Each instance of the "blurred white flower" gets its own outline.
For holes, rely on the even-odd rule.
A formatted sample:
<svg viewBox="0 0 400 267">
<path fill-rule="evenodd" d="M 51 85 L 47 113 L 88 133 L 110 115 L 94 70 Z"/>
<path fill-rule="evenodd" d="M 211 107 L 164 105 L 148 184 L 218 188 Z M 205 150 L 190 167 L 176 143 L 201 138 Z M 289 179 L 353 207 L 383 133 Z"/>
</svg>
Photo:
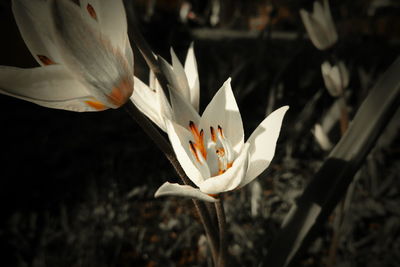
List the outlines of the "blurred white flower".
<svg viewBox="0 0 400 267">
<path fill-rule="evenodd" d="M 331 96 L 335 97 L 343 95 L 344 91 L 347 87 L 349 83 L 349 74 L 348 70 L 343 62 L 344 61 L 339 61 L 336 65 L 332 65 L 326 61 L 321 66 L 321 70 L 324 82 L 327 89 Z"/>
<path fill-rule="evenodd" d="M 75 111 L 97 111 L 109 108 L 117 108 L 125 103 L 133 92 L 133 54 L 128 38 L 126 16 L 122 0 L 111 1 L 105 0 L 80 0 L 79 5 L 67 0 L 12 0 L 12 6 L 13 13 L 22 37 L 30 52 L 40 65 L 40 67 L 27 69 L 5 66 L 0 66 L 0 93 L 15 97 L 47 107 Z"/>
<path fill-rule="evenodd" d="M 214 197 L 220 193 L 233 190 L 244 186 L 253 180 L 268 167 L 275 153 L 275 149 L 283 118 L 289 106 L 282 107 L 272 113 L 257 127 L 248 140 L 244 143 L 244 134 L 241 116 L 228 79 L 216 94 L 200 117 L 194 108 L 178 94 L 171 94 L 171 98 L 178 108 L 174 108 L 175 121 L 166 121 L 168 135 L 178 160 L 188 177 L 198 188 L 166 182 L 155 192 L 155 197 L 167 195 L 178 195 L 212 202 L 218 200 Z"/>
<path fill-rule="evenodd" d="M 317 142 L 324 151 L 328 151 L 332 149 L 332 144 L 329 139 L 328 137 L 322 128 L 320 124 L 315 124 L 314 128 L 312 131 L 313 134 Z"/>
<path fill-rule="evenodd" d="M 317 1 L 314 2 L 313 12 L 311 13 L 303 9 L 300 10 L 300 15 L 309 36 L 314 46 L 320 50 L 324 50 L 332 46 L 337 42 L 338 36 L 331 14 L 329 5 L 328 0 L 323 0 L 323 4 Z"/>
<path fill-rule="evenodd" d="M 198 112 L 199 104 L 200 87 L 196 60 L 192 43 L 188 50 L 185 61 L 184 66 L 182 65 L 172 49 L 171 48 L 172 65 L 171 65 L 160 57 L 161 66 L 170 86 L 169 89 L 170 96 L 175 95 L 180 95 L 182 99 L 190 105 Z M 160 85 L 153 72 L 150 72 L 149 85 L 147 85 L 135 77 L 135 89 L 132 95 L 131 100 L 138 108 L 142 112 L 164 131 L 167 131 L 165 120 L 174 120 L 175 114 L 180 112 L 181 108 L 177 105 L 174 97 L 171 97 L 171 106 L 166 97 L 163 90 Z"/>
</svg>

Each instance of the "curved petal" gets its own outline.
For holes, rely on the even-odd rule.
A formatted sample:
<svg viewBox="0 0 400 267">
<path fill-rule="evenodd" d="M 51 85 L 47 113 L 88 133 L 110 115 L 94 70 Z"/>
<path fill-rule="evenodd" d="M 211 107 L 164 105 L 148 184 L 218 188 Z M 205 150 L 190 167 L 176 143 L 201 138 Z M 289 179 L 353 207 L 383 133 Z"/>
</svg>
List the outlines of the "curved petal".
<svg viewBox="0 0 400 267">
<path fill-rule="evenodd" d="M 191 152 L 190 147 L 189 141 L 193 141 L 193 138 L 191 132 L 183 127 L 171 121 L 166 120 L 167 131 L 169 139 L 172 145 L 174 151 L 178 160 L 186 174 L 197 186 L 206 178 L 210 176 L 207 164 L 201 163 L 196 162 L 196 159 Z"/>
<path fill-rule="evenodd" d="M 132 70 L 129 66 L 127 61 L 120 50 L 113 47 L 109 40 L 93 27 L 84 19 L 78 6 L 71 2 L 66 0 L 52 1 L 51 7 L 52 15 L 54 22 L 54 36 L 62 56 L 63 62 L 67 67 L 81 82 L 85 84 L 91 94 L 109 107 L 113 108 L 117 108 L 125 103 L 131 95 L 133 90 L 133 83 Z"/>
<path fill-rule="evenodd" d="M 166 131 L 165 123 L 161 115 L 160 105 L 157 91 L 153 90 L 136 77 L 134 77 L 134 90 L 132 95 L 130 98 L 140 111 L 143 113 L 159 127 L 164 131 Z"/>
<path fill-rule="evenodd" d="M 340 96 L 341 92 L 337 86 L 337 84 L 341 82 L 340 81 L 339 73 L 337 69 L 337 67 L 336 70 L 326 61 L 321 66 L 321 70 L 324 82 L 327 89 L 331 96 L 335 97 Z"/>
<path fill-rule="evenodd" d="M 189 126 L 190 121 L 193 121 L 197 125 L 200 121 L 200 117 L 199 115 L 190 103 L 184 99 L 178 91 L 170 87 L 169 86 L 170 97 L 174 121 L 181 125 L 185 127 Z"/>
<path fill-rule="evenodd" d="M 249 156 L 249 145 L 245 144 L 242 150 L 239 155 L 235 160 L 231 168 L 230 168 L 224 173 L 207 179 L 199 185 L 201 191 L 207 194 L 218 194 L 222 192 L 225 192 L 233 190 L 239 186 L 245 178 L 246 173 L 248 168 Z"/>
<path fill-rule="evenodd" d="M 303 9 L 300 10 L 300 15 L 309 37 L 314 46 L 320 50 L 324 50 L 325 49 L 329 46 L 327 43 L 324 30 L 316 19 L 306 11 Z"/>
<path fill-rule="evenodd" d="M 122 51 L 124 51 L 126 46 L 127 32 L 127 24 L 126 15 L 124 7 L 122 0 L 81 0 L 80 5 L 84 12 L 84 13 L 88 15 L 89 19 L 95 19 L 99 24 L 100 31 L 109 39 L 111 40 L 113 46 L 118 48 Z"/>
<path fill-rule="evenodd" d="M 231 79 L 229 78 L 218 91 L 206 108 L 200 120 L 200 129 L 205 129 L 207 139 L 211 138 L 208 130 L 211 126 L 217 129 L 219 125 L 223 129 L 225 137 L 230 141 L 233 148 L 237 154 L 241 151 L 244 141 L 244 136 L 243 125 L 241 115 L 232 91 L 230 83 Z"/>
<path fill-rule="evenodd" d="M 189 103 L 191 99 L 190 94 L 190 90 L 188 82 L 184 68 L 175 53 L 172 47 L 171 46 L 170 51 L 172 63 L 172 67 L 176 77 L 178 84 L 176 85 L 180 88 L 176 88 L 185 96 L 190 96 L 186 99 Z"/>
<path fill-rule="evenodd" d="M 192 42 L 187 52 L 186 59 L 184 65 L 184 69 L 187 79 L 190 90 L 190 102 L 197 112 L 199 112 L 200 89 L 199 77 L 198 74 L 197 63 L 196 58 L 194 52 L 193 44 Z"/>
<path fill-rule="evenodd" d="M 331 150 L 332 146 L 332 144 L 329 139 L 329 138 L 326 134 L 322 128 L 323 127 L 319 124 L 315 124 L 313 129 L 312 132 L 317 142 L 324 151 L 328 151 Z"/>
<path fill-rule="evenodd" d="M 161 69 L 165 76 L 170 86 L 180 94 L 184 100 L 190 103 L 190 92 L 188 87 L 186 87 L 182 86 L 182 81 L 183 79 L 181 75 L 177 74 L 176 70 L 177 66 L 176 68 L 177 63 L 175 61 L 175 65 L 174 67 L 169 64 L 165 59 L 160 56 L 158 56 L 159 61 Z M 179 60 L 174 58 L 172 49 L 171 51 L 171 55 L 174 61 L 178 60 L 179 63 Z M 181 65 L 182 70 L 183 72 L 183 68 Z M 184 72 L 183 75 L 185 75 Z"/>
<path fill-rule="evenodd" d="M 0 93 L 28 101 L 46 107 L 80 112 L 87 111 L 99 111 L 108 108 L 103 105 L 90 96 L 82 84 L 72 78 L 64 68 L 60 65 L 52 65 L 52 66 L 32 68 L 33 69 L 24 69 L 12 67 L 0 66 Z"/>
<path fill-rule="evenodd" d="M 160 188 L 156 191 L 154 196 L 157 198 L 163 196 L 178 196 L 201 200 L 210 202 L 214 202 L 218 201 L 217 199 L 202 192 L 198 189 L 192 187 L 188 185 L 181 185 L 174 183 L 165 182 Z"/>
<path fill-rule="evenodd" d="M 49 2 L 45 0 L 38 0 L 34 1 L 30 0 L 12 0 L 12 10 L 18 27 L 22 37 L 29 50 L 37 61 L 42 66 L 60 62 L 60 56 L 53 39 L 50 27 L 51 23 L 51 18 L 49 6 Z"/>
<path fill-rule="evenodd" d="M 255 130 L 247 141 L 250 145 L 249 151 L 250 157 L 249 163 L 249 167 L 245 178 L 240 185 L 241 187 L 252 181 L 254 179 L 262 172 L 268 167 L 273 158 L 275 153 L 276 143 L 278 139 L 283 119 L 285 114 L 289 107 L 288 106 L 284 106 L 272 112 L 267 118 L 266 117 L 263 121 Z"/>
<path fill-rule="evenodd" d="M 329 37 L 330 43 L 333 44 L 337 42 L 338 36 L 334 22 L 332 16 L 329 5 L 328 0 L 324 0 L 323 5 L 324 12 L 325 16 L 327 30 Z"/>
</svg>

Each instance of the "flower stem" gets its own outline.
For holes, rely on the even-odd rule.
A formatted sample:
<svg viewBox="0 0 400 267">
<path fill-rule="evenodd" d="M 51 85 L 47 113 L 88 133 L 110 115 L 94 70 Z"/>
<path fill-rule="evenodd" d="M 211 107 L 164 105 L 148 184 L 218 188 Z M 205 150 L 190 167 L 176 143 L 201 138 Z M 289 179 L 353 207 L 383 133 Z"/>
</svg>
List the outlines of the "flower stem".
<svg viewBox="0 0 400 267">
<path fill-rule="evenodd" d="M 171 146 L 163 135 L 154 126 L 147 118 L 143 113 L 139 111 L 132 101 L 128 101 L 123 107 L 127 112 L 140 126 L 165 155 L 172 165 L 184 184 L 192 185 L 192 183 L 185 173 L 178 161 Z M 199 215 L 201 221 L 203 225 L 207 236 L 210 243 L 210 248 L 213 256 L 214 262 L 217 262 L 217 252 L 218 248 L 217 235 L 217 230 L 213 226 L 212 222 L 211 217 L 204 202 L 192 199 L 195 206 Z"/>
<path fill-rule="evenodd" d="M 227 256 L 226 249 L 227 251 L 226 244 L 226 221 L 224 209 L 222 196 L 220 196 L 220 201 L 216 202 L 215 205 L 218 220 L 219 230 L 219 255 L 217 267 L 225 267 L 226 265 L 226 254 Z"/>
</svg>

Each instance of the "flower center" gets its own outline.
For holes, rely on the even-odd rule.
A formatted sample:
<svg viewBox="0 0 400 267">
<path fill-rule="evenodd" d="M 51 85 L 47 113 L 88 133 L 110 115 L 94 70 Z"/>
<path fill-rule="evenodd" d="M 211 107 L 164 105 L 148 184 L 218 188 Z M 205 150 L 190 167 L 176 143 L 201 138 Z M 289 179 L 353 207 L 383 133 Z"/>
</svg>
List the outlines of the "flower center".
<svg viewBox="0 0 400 267">
<path fill-rule="evenodd" d="M 192 154 L 197 163 L 201 165 L 206 164 L 210 171 L 211 176 L 216 176 L 222 174 L 228 170 L 232 166 L 234 159 L 234 153 L 231 145 L 229 141 L 225 138 L 222 127 L 218 125 L 217 131 L 212 127 L 210 127 L 210 136 L 205 137 L 203 128 L 200 131 L 194 123 L 194 122 L 190 121 L 189 128 L 193 136 L 193 141 L 189 141 L 189 147 Z"/>
</svg>

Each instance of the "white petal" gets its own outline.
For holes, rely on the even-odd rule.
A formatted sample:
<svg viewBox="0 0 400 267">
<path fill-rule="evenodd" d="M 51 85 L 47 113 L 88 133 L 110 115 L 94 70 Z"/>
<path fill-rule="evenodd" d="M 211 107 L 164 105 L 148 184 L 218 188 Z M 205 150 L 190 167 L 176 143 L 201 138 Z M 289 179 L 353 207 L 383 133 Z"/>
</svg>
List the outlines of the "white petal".
<svg viewBox="0 0 400 267">
<path fill-rule="evenodd" d="M 347 88 L 349 83 L 349 72 L 346 66 L 343 61 L 339 61 L 338 64 L 338 68 L 340 75 L 341 79 L 341 87 L 343 90 Z"/>
<path fill-rule="evenodd" d="M 320 124 L 315 124 L 314 129 L 312 132 L 316 140 L 320 146 L 323 150 L 328 151 L 332 148 L 332 144 L 329 139 L 328 137 L 323 130 Z"/>
<path fill-rule="evenodd" d="M 179 77 L 175 71 L 175 70 L 166 60 L 159 56 L 159 61 L 161 69 L 165 76 L 170 86 L 180 94 L 184 100 L 190 103 L 190 91 L 188 87 L 186 87 L 182 86 L 182 77 Z M 176 58 L 175 61 L 177 60 Z M 175 65 L 177 64 L 176 62 Z"/>
<path fill-rule="evenodd" d="M 50 26 L 51 26 L 51 19 L 48 1 L 42 0 L 38 0 L 34 1 L 30 0 L 12 0 L 12 10 L 19 30 L 24 41 L 31 53 L 40 65 L 46 65 L 44 60 L 39 58 L 39 56 L 43 56 L 55 63 L 60 63 L 60 56 L 57 48 L 54 42 Z"/>
<path fill-rule="evenodd" d="M 186 59 L 184 65 L 184 69 L 187 79 L 190 90 L 190 100 L 192 105 L 198 113 L 199 109 L 200 87 L 196 58 L 194 53 L 193 44 L 192 42 L 187 52 Z"/>
<path fill-rule="evenodd" d="M 134 90 L 132 96 L 130 97 L 132 101 L 142 113 L 143 113 L 159 127 L 165 131 L 166 129 L 164 121 L 161 115 L 160 105 L 156 91 L 154 91 L 145 84 L 139 79 L 136 77 L 134 77 Z"/>
<path fill-rule="evenodd" d="M 86 111 L 97 111 L 105 109 L 106 107 L 101 108 L 101 103 L 99 109 L 96 109 L 87 103 L 96 103 L 96 100 L 91 97 L 84 87 L 70 75 L 61 65 L 51 65 L 51 66 L 28 69 L 0 66 L 0 93 L 15 97 L 21 99 L 43 106 L 51 108 L 62 109 L 81 112 Z"/>
<path fill-rule="evenodd" d="M 156 191 L 155 196 L 157 198 L 163 196 L 178 196 L 201 200 L 210 202 L 214 202 L 218 201 L 218 200 L 202 192 L 198 189 L 192 187 L 188 185 L 178 185 L 180 184 L 166 182 Z"/>
<path fill-rule="evenodd" d="M 89 19 L 93 19 L 90 14 L 88 8 L 89 4 L 93 9 L 96 14 L 96 19 L 99 23 L 99 27 L 103 35 L 110 39 L 114 47 L 118 47 L 121 51 L 125 50 L 126 41 L 127 37 L 127 26 L 126 15 L 124 7 L 122 0 L 81 0 L 80 3 L 82 9 L 84 13 L 88 15 Z"/>
<path fill-rule="evenodd" d="M 326 35 L 323 29 L 318 21 L 306 11 L 302 9 L 300 11 L 300 15 L 309 37 L 314 46 L 320 50 L 324 50 L 325 49 L 329 46 L 327 41 L 326 39 Z"/>
<path fill-rule="evenodd" d="M 327 89 L 331 96 L 336 97 L 340 95 L 341 94 L 341 90 L 337 86 L 340 81 L 339 73 L 336 67 L 336 70 L 326 61 L 321 66 L 321 70 L 324 82 Z"/>
<path fill-rule="evenodd" d="M 192 182 L 198 186 L 204 179 L 210 176 L 209 170 L 207 174 L 206 169 L 199 169 L 196 162 L 191 153 L 190 148 L 189 141 L 193 141 L 193 138 L 191 132 L 183 127 L 166 119 L 166 123 L 168 136 L 178 160 L 186 174 Z"/>
<path fill-rule="evenodd" d="M 335 25 L 334 24 L 329 5 L 328 0 L 324 0 L 323 5 L 326 22 L 328 34 L 329 36 L 329 42 L 332 44 L 336 43 L 338 36 Z"/>
<path fill-rule="evenodd" d="M 230 168 L 224 173 L 207 179 L 199 185 L 201 191 L 207 194 L 218 194 L 222 192 L 230 191 L 236 189 L 242 182 L 245 178 L 246 173 L 248 168 L 249 156 L 249 145 L 245 144 L 242 150 L 239 155 L 235 160 L 231 168 Z"/>
<path fill-rule="evenodd" d="M 218 125 L 222 127 L 225 137 L 230 141 L 233 148 L 237 154 L 241 151 L 244 141 L 244 135 L 242 119 L 230 84 L 231 79 L 229 78 L 218 91 L 206 108 L 201 118 L 199 129 L 204 129 L 208 140 L 210 134 L 209 130 L 211 126 L 217 129 Z"/>
<path fill-rule="evenodd" d="M 172 107 L 173 117 L 174 121 L 179 124 L 187 128 L 189 126 L 189 122 L 192 121 L 197 125 L 198 125 L 200 121 L 200 117 L 199 115 L 190 103 L 184 99 L 178 91 L 174 89 L 169 87 L 170 97 Z"/>
<path fill-rule="evenodd" d="M 134 67 L 134 60 L 133 51 L 130 42 L 129 38 L 126 38 L 125 53 L 125 57 L 128 63 L 128 65 L 133 71 Z"/>
<path fill-rule="evenodd" d="M 174 51 L 171 46 L 170 52 L 171 54 L 172 66 L 173 70 L 177 79 L 178 85 L 176 86 L 180 87 L 178 89 L 185 98 L 186 100 L 190 102 L 190 90 L 188 82 L 184 68 L 176 55 Z"/>
<path fill-rule="evenodd" d="M 62 0 L 52 1 L 51 9 L 54 22 L 54 34 L 56 42 L 61 51 L 63 62 L 67 67 L 80 81 L 86 85 L 91 94 L 104 103 L 109 107 L 116 108 L 124 104 L 129 98 L 132 93 L 133 87 L 133 81 L 132 70 L 129 66 L 127 61 L 123 56 L 124 50 L 121 51 L 117 48 L 113 47 L 109 40 L 93 27 L 84 19 L 78 6 L 69 1 Z"/>
<path fill-rule="evenodd" d="M 240 186 L 243 186 L 250 182 L 266 169 L 269 165 L 273 158 L 275 153 L 276 143 L 278 139 L 283 119 L 285 114 L 289 107 L 288 106 L 284 106 L 272 112 L 267 118 L 266 117 L 263 121 L 255 130 L 247 141 L 250 145 L 249 153 L 250 157 L 249 168 L 245 179 Z"/>
</svg>

